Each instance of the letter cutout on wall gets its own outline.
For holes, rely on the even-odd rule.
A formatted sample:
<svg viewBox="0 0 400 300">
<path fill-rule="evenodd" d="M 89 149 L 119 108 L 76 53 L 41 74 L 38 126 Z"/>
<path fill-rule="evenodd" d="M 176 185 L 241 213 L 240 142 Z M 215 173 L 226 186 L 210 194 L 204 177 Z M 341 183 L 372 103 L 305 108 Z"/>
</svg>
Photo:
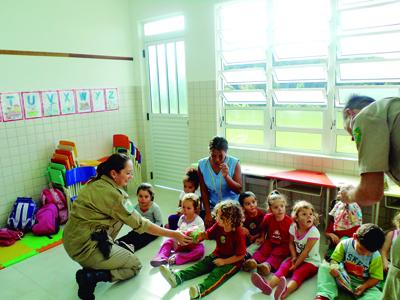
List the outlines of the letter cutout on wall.
<svg viewBox="0 0 400 300">
<path fill-rule="evenodd" d="M 106 90 L 105 88 L 106 98 L 106 109 L 109 110 L 116 110 L 119 108 L 118 105 L 118 90 L 115 88 L 107 88 Z"/>
<path fill-rule="evenodd" d="M 72 114 L 76 113 L 75 95 L 73 91 L 71 90 L 61 90 L 63 91 L 59 91 L 60 104 L 61 112 L 62 115 Z"/>
<path fill-rule="evenodd" d="M 43 114 L 44 117 L 47 117 L 60 115 L 60 111 L 59 94 L 55 91 L 43 91 L 42 94 Z"/>
<path fill-rule="evenodd" d="M 78 112 L 81 113 L 91 112 L 90 96 L 90 92 L 89 89 L 78 89 L 80 90 L 75 90 L 76 93 L 77 105 Z"/>
<path fill-rule="evenodd" d="M 40 92 L 22 92 L 22 99 L 24 111 L 24 118 L 27 119 L 39 118 L 42 117 L 42 113 L 41 96 Z"/>
<path fill-rule="evenodd" d="M 4 122 L 10 121 L 14 121 L 23 119 L 23 116 L 21 102 L 21 98 L 20 93 L 3 93 L 1 94 L 0 95 L 0 99 L 2 110 L 2 118 Z"/>
<path fill-rule="evenodd" d="M 91 89 L 91 93 L 92 109 L 95 112 L 100 111 L 104 111 L 105 109 L 105 97 L 104 90 L 102 89 Z"/>
</svg>

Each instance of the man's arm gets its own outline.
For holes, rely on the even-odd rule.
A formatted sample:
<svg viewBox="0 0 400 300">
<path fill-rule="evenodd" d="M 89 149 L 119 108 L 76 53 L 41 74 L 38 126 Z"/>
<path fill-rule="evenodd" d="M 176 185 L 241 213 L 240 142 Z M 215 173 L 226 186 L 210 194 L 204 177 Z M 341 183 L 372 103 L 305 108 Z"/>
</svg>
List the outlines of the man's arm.
<svg viewBox="0 0 400 300">
<path fill-rule="evenodd" d="M 384 188 L 384 172 L 371 172 L 361 174 L 361 179 L 359 184 L 357 187 L 351 186 L 342 187 L 339 192 L 339 196 L 341 200 L 347 203 L 357 202 L 361 206 L 369 206 L 373 205 L 381 200 L 383 196 Z"/>
</svg>

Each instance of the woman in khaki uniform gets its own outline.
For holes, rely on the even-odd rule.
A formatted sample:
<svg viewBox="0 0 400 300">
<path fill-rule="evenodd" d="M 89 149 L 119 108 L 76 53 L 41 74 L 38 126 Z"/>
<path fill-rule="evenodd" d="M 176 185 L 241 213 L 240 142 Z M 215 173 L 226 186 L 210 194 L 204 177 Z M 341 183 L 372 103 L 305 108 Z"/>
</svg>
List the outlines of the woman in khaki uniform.
<svg viewBox="0 0 400 300">
<path fill-rule="evenodd" d="M 132 162 L 125 154 L 113 154 L 103 163 L 97 167 L 97 177 L 82 190 L 73 204 L 69 219 L 64 229 L 63 240 L 65 249 L 69 256 L 84 268 L 76 272 L 76 279 L 79 286 L 78 295 L 81 299 L 94 299 L 94 290 L 98 281 L 115 281 L 128 279 L 136 275 L 141 270 L 141 263 L 134 254 L 132 248 L 125 244 L 114 241 L 123 224 L 127 225 L 139 233 L 146 232 L 155 235 L 176 238 L 178 242 L 185 245 L 190 242 L 190 238 L 177 231 L 172 231 L 158 226 L 143 218 L 134 210 L 134 206 L 123 189 L 132 177 L 133 166 Z"/>
</svg>

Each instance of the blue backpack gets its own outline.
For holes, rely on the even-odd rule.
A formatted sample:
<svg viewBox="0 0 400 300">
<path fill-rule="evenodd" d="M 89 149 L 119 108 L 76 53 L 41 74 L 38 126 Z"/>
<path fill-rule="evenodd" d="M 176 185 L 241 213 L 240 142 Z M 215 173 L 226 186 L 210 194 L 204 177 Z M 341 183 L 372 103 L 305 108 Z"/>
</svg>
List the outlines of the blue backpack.
<svg viewBox="0 0 400 300">
<path fill-rule="evenodd" d="M 14 203 L 12 211 L 8 219 L 7 224 L 10 229 L 16 229 L 24 231 L 29 231 L 35 223 L 35 215 L 37 208 L 35 201 L 31 198 L 18 197 L 15 203 Z"/>
</svg>

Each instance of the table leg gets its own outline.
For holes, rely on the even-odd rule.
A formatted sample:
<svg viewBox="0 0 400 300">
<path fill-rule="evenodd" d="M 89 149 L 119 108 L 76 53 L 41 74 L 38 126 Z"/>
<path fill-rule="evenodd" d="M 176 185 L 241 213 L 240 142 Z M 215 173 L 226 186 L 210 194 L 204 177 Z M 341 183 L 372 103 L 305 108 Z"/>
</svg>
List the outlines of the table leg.
<svg viewBox="0 0 400 300">
<path fill-rule="evenodd" d="M 326 187 L 326 192 L 325 209 L 325 227 L 327 227 L 328 223 L 329 214 L 330 198 L 330 188 Z"/>
</svg>

